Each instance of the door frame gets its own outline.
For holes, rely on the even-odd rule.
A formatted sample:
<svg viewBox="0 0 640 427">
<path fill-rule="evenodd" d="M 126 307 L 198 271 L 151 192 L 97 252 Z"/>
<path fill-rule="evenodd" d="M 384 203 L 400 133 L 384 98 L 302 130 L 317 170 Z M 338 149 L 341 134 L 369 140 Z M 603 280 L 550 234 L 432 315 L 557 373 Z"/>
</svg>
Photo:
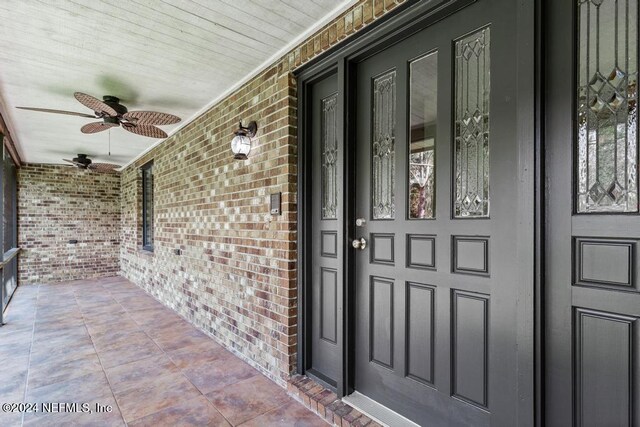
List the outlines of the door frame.
<svg viewBox="0 0 640 427">
<path fill-rule="evenodd" d="M 298 105 L 297 240 L 298 328 L 296 373 L 308 375 L 336 392 L 339 398 L 354 392 L 354 327 L 355 271 L 349 237 L 354 235 L 353 224 L 355 201 L 353 197 L 348 197 L 354 190 L 355 143 L 354 90 L 355 71 L 357 63 L 408 37 L 477 0 L 409 0 L 375 22 L 293 72 L 297 80 Z M 519 169 L 518 186 L 520 194 L 528 194 L 530 203 L 519 206 L 517 213 L 519 223 L 524 224 L 518 235 L 518 250 L 521 254 L 518 321 L 518 361 L 519 425 L 542 425 L 543 362 L 542 358 L 543 280 L 544 255 L 542 251 L 544 218 L 542 114 L 542 39 L 541 22 L 543 0 L 524 0 L 518 2 L 517 13 L 518 24 L 517 37 L 520 48 L 516 53 L 519 73 L 518 80 L 518 147 Z M 344 187 L 341 202 L 344 207 L 343 220 L 338 227 L 345 237 L 339 246 L 338 262 L 343 266 L 342 288 L 338 290 L 338 345 L 341 361 L 340 374 L 335 388 L 306 370 L 310 359 L 311 321 L 307 315 L 310 311 L 311 253 L 307 246 L 311 236 L 310 208 L 311 204 L 310 175 L 303 172 L 311 169 L 310 133 L 308 101 L 311 85 L 332 73 L 338 73 L 338 102 L 337 109 L 338 145 L 343 149 Z"/>
</svg>

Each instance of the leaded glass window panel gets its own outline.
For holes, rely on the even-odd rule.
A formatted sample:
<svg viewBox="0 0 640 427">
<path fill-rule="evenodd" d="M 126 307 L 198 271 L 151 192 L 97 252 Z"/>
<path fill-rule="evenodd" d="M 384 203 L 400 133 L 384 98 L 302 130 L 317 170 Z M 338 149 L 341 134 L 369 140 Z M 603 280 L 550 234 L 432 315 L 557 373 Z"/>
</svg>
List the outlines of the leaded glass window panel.
<svg viewBox="0 0 640 427">
<path fill-rule="evenodd" d="M 373 79 L 373 110 L 372 133 L 372 213 L 373 219 L 393 219 L 395 215 L 395 166 L 396 86 L 396 71 L 394 70 Z"/>
<path fill-rule="evenodd" d="M 321 184 L 322 216 L 323 219 L 336 219 L 338 199 L 337 192 L 337 164 L 338 154 L 337 135 L 336 116 L 337 94 L 334 94 L 322 100 L 321 117 L 321 140 L 322 162 L 322 171 Z"/>
<path fill-rule="evenodd" d="M 455 181 L 454 218 L 489 217 L 489 164 L 490 118 L 489 110 L 490 100 L 490 28 L 485 28 L 455 42 Z"/>
<path fill-rule="evenodd" d="M 638 117 L 637 103 L 638 57 L 638 0 L 578 0 L 579 23 L 577 116 L 577 212 L 582 213 L 615 212 L 638 212 L 637 141 Z"/>
<path fill-rule="evenodd" d="M 435 150 L 437 112 L 437 51 L 416 60 L 410 63 L 410 86 L 409 91 L 410 97 L 409 162 L 409 204 L 408 211 L 410 219 L 418 219 L 433 218 L 435 214 Z"/>
</svg>

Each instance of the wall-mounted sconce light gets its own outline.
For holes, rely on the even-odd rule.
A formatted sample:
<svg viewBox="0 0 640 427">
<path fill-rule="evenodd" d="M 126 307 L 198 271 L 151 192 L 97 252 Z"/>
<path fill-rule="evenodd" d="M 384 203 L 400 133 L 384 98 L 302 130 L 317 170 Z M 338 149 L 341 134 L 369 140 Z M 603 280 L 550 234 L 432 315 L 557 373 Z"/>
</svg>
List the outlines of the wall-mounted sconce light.
<svg viewBox="0 0 640 427">
<path fill-rule="evenodd" d="M 247 159 L 251 149 L 251 138 L 255 136 L 258 128 L 256 121 L 251 121 L 247 127 L 242 126 L 242 122 L 240 122 L 239 127 L 235 132 L 235 136 L 231 143 L 231 149 L 234 155 L 234 159 L 243 160 Z"/>
</svg>

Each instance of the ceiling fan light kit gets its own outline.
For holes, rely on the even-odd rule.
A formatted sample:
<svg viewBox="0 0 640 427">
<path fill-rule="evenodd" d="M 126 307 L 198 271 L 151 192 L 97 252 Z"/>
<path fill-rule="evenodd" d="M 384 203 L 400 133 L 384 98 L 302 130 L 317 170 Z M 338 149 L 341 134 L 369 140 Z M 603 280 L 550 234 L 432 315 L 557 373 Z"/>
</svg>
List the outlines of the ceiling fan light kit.
<svg viewBox="0 0 640 427">
<path fill-rule="evenodd" d="M 97 133 L 111 128 L 120 126 L 127 131 L 139 135 L 156 138 L 164 138 L 168 136 L 166 132 L 156 126 L 180 123 L 180 118 L 171 114 L 152 111 L 128 111 L 127 107 L 121 104 L 118 97 L 108 95 L 104 96 L 102 101 L 90 95 L 80 92 L 75 92 L 74 97 L 82 104 L 94 112 L 94 116 L 89 114 L 43 108 L 25 107 L 16 107 L 20 109 L 34 111 L 77 116 L 87 118 L 101 119 L 101 121 L 89 123 L 81 127 L 81 132 L 87 134 Z"/>
</svg>

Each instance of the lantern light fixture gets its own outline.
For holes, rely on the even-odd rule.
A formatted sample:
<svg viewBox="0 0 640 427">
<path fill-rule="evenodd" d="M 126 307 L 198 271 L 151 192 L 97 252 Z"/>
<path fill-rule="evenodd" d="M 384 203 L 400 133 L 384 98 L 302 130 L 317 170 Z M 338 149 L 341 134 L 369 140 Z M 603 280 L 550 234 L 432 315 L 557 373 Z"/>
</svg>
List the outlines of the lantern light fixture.
<svg viewBox="0 0 640 427">
<path fill-rule="evenodd" d="M 240 120 L 238 129 L 234 132 L 235 136 L 231 143 L 231 149 L 234 155 L 234 158 L 238 160 L 246 160 L 251 150 L 251 139 L 256 135 L 258 127 L 256 121 L 251 121 L 245 128 Z"/>
</svg>

